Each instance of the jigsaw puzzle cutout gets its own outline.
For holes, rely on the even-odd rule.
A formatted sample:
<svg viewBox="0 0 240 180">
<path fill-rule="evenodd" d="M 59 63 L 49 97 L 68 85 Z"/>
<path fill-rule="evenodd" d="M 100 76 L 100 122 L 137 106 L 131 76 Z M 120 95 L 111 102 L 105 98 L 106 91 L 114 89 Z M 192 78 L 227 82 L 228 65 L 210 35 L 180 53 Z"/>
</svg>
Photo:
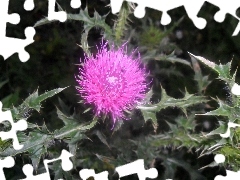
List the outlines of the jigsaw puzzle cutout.
<svg viewBox="0 0 240 180">
<path fill-rule="evenodd" d="M 232 122 L 228 122 L 228 127 L 225 133 L 224 134 L 220 134 L 220 135 L 222 138 L 226 138 L 230 137 L 231 132 L 230 129 L 231 128 L 240 127 L 240 124 L 237 124 Z M 240 94 L 240 86 L 236 83 L 235 82 L 231 90 L 232 93 L 239 96 Z"/>
<path fill-rule="evenodd" d="M 72 8 L 79 8 L 81 5 L 81 0 L 71 0 L 71 3 L 70 4 Z"/>
<path fill-rule="evenodd" d="M 144 164 L 144 160 L 142 159 L 140 159 L 136 161 L 130 163 L 116 168 L 116 170 L 119 175 L 119 180 L 122 177 L 128 176 L 130 175 L 137 174 L 139 180 L 146 180 L 146 178 L 150 178 L 151 179 L 157 178 L 158 174 L 158 170 L 157 172 L 156 168 L 151 168 L 147 170 L 145 170 Z"/>
<path fill-rule="evenodd" d="M 96 170 L 90 169 L 82 169 L 81 171 L 80 169 L 79 175 L 81 179 L 82 177 L 82 180 L 86 180 L 91 177 L 95 178 L 93 179 L 96 180 L 108 180 L 108 172 L 106 171 L 104 171 L 100 173 L 96 174 L 95 171 Z"/>
<path fill-rule="evenodd" d="M 144 160 L 142 159 L 140 159 L 133 162 L 120 166 L 115 169 L 119 176 L 119 179 L 130 175 L 137 174 L 139 180 L 146 180 L 146 178 L 154 179 L 155 178 L 158 176 L 158 172 L 157 172 L 156 168 L 151 168 L 147 170 L 145 170 L 144 164 Z M 91 177 L 92 177 L 96 180 L 108 180 L 108 172 L 106 171 L 96 174 L 94 169 L 82 169 L 79 173 L 80 177 L 84 180 L 86 180 Z"/>
<path fill-rule="evenodd" d="M 56 0 L 47 0 L 49 1 L 48 4 L 48 19 L 49 21 L 57 19 L 58 20 L 61 22 L 65 22 L 67 20 L 67 16 L 66 12 L 62 11 L 55 12 L 55 10 Z"/>
<path fill-rule="evenodd" d="M 35 5 L 34 4 L 34 0 L 26 0 L 24 4 L 24 9 L 28 11 L 29 11 L 33 10 Z"/>
<path fill-rule="evenodd" d="M 11 122 L 11 130 L 7 132 L 0 131 L 0 136 L 2 140 L 11 139 L 13 140 L 13 148 L 16 150 L 22 149 L 23 145 L 20 145 L 17 136 L 17 131 L 22 131 L 26 130 L 28 126 L 26 120 L 22 119 L 16 122 L 13 121 L 12 115 L 10 110 L 4 112 L 1 110 L 2 108 L 2 102 L 0 101 L 0 123 L 2 123 L 4 121 L 9 121 L 10 124 Z"/>
<path fill-rule="evenodd" d="M 29 60 L 30 56 L 28 52 L 26 52 L 25 47 L 29 45 L 34 42 L 33 38 L 36 32 L 34 28 L 33 27 L 29 27 L 25 28 L 25 35 L 26 39 L 21 39 L 9 37 L 6 37 L 6 26 L 8 22 L 15 25 L 19 23 L 20 22 L 20 18 L 19 14 L 15 13 L 11 14 L 8 14 L 9 0 L 1 0 L 0 3 L 0 55 L 2 55 L 4 59 L 5 60 L 15 53 L 19 53 L 18 54 L 20 61 L 25 62 Z M 56 0 L 48 0 L 48 19 L 51 20 L 58 20 L 62 22 L 66 21 L 67 17 L 67 16 L 66 12 L 62 11 L 55 12 L 55 10 Z M 33 10 L 35 6 L 34 4 L 34 0 L 25 0 L 24 5 L 24 9 L 28 11 L 29 11 Z M 81 0 L 71 0 L 71 7 L 74 8 L 79 8 L 81 5 Z"/>
<path fill-rule="evenodd" d="M 1 16 L 0 23 L 0 55 L 2 55 L 3 56 L 5 60 L 12 55 L 17 52 L 19 56 L 19 58 L 22 62 L 26 62 L 30 57 L 30 55 L 25 51 L 25 47 L 30 44 L 34 42 L 33 37 L 35 34 L 35 29 L 32 27 L 28 27 L 25 29 L 25 33 L 26 39 L 20 39 L 8 37 L 6 37 L 6 26 L 7 22 L 11 23 L 12 24 L 18 24 L 20 21 L 20 17 L 17 13 L 9 14 L 8 13 L 9 0 L 1 0 L 0 3 L 0 18 Z M 27 2 L 25 7 L 29 7 L 29 2 Z"/>
<path fill-rule="evenodd" d="M 239 179 L 240 175 L 240 171 L 236 172 L 231 171 L 227 170 L 226 171 L 226 176 L 219 175 L 214 178 L 214 180 L 232 180 Z M 214 159 L 217 164 L 222 163 L 226 162 L 225 161 L 225 156 L 221 154 L 216 154 L 214 158 Z"/>
<path fill-rule="evenodd" d="M 235 95 L 240 96 L 240 85 L 239 85 L 236 83 L 235 82 L 231 89 L 231 92 Z"/>
<path fill-rule="evenodd" d="M 163 25 L 167 25 L 171 22 L 171 18 L 168 13 L 168 11 L 176 8 L 182 6 L 184 6 L 185 9 L 189 18 L 193 21 L 194 24 L 197 28 L 202 29 L 206 27 L 207 21 L 203 18 L 197 16 L 198 13 L 203 5 L 205 1 L 206 0 L 191 1 L 193 0 L 177 0 L 179 1 L 171 0 L 157 0 L 159 1 L 153 0 L 144 1 L 140 0 L 125 0 L 133 3 L 137 3 L 137 7 L 135 9 L 134 14 L 137 18 L 141 18 L 145 16 L 145 9 L 146 7 L 157 10 L 162 12 L 161 23 Z M 240 30 L 240 19 L 236 14 L 237 9 L 240 7 L 240 1 L 232 0 L 225 1 L 213 0 L 206 1 L 220 8 L 220 10 L 214 15 L 214 19 L 218 22 L 223 22 L 227 13 L 230 14 L 237 19 L 238 19 L 239 22 L 232 35 L 233 36 L 239 35 L 238 34 Z M 111 1 L 112 13 L 114 14 L 119 12 L 121 7 L 124 0 L 109 0 Z"/>
<path fill-rule="evenodd" d="M 32 165 L 30 164 L 28 164 L 24 165 L 22 169 L 24 174 L 26 175 L 26 178 L 20 180 L 43 180 L 41 179 L 47 180 L 51 180 L 50 177 L 49 169 L 48 168 L 48 164 L 56 161 L 61 160 L 61 164 L 62 168 L 64 171 L 68 171 L 72 169 L 73 167 L 73 165 L 70 159 L 73 155 L 67 151 L 63 149 L 60 156 L 57 158 L 50 160 L 45 159 L 43 162 L 44 162 L 44 166 L 46 170 L 46 172 L 38 175 L 33 175 L 33 170 L 34 170 Z"/>
<path fill-rule="evenodd" d="M 224 176 L 220 175 L 216 176 L 214 180 L 235 180 L 239 179 L 240 175 L 240 171 L 236 172 L 231 171 L 227 170 L 226 171 L 226 176 Z"/>
<path fill-rule="evenodd" d="M 0 179 L 2 180 L 6 180 L 3 170 L 3 168 L 10 168 L 14 166 L 15 164 L 14 158 L 10 156 L 7 157 L 2 160 L 0 160 Z"/>
<path fill-rule="evenodd" d="M 49 21 L 57 19 L 58 20 L 61 22 L 65 22 L 67 20 L 67 16 L 66 12 L 62 11 L 60 11 L 56 12 L 55 10 L 56 0 L 47 0 L 49 1 L 48 4 L 48 19 Z M 71 3 L 70 4 L 72 8 L 79 8 L 81 5 L 81 1 L 79 0 L 71 0 Z"/>
</svg>

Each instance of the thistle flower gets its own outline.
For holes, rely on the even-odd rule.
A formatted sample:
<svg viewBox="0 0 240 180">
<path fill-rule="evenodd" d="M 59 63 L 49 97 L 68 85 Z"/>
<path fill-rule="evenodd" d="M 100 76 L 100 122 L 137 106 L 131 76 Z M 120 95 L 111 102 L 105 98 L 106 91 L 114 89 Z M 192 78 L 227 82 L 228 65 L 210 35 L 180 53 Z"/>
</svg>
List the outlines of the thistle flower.
<svg viewBox="0 0 240 180">
<path fill-rule="evenodd" d="M 125 44 L 117 50 L 107 50 L 107 44 L 102 44 L 100 48 L 95 56 L 85 57 L 85 60 L 83 66 L 79 68 L 79 75 L 76 79 L 79 85 L 78 91 L 85 101 L 87 103 L 94 105 L 96 115 L 100 116 L 101 114 L 110 116 L 114 123 L 121 118 L 124 118 L 124 110 L 130 110 L 144 98 L 144 92 L 147 86 L 146 81 L 146 71 L 144 67 L 141 68 L 140 55 L 134 59 L 132 55 L 128 56 L 124 50 Z"/>
</svg>

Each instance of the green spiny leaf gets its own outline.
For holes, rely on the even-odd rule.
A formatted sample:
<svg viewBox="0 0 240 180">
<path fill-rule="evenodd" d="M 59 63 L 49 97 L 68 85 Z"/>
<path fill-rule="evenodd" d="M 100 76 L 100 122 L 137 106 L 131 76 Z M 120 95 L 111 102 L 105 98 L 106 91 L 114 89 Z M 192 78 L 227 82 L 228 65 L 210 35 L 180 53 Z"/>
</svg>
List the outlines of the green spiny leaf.
<svg viewBox="0 0 240 180">
<path fill-rule="evenodd" d="M 93 127 L 94 127 L 97 122 L 97 119 L 93 119 L 93 121 L 89 124 L 82 124 L 75 122 L 73 122 L 70 124 L 65 125 L 64 127 L 60 129 L 55 131 L 54 134 L 54 138 L 57 139 L 61 139 L 74 137 L 77 134 L 75 133 L 82 132 L 86 132 L 84 131 L 89 130 Z"/>
<path fill-rule="evenodd" d="M 73 124 L 75 125 L 79 122 L 75 121 L 77 120 L 75 119 L 71 116 L 67 116 L 57 108 L 57 114 L 59 119 L 61 119 L 66 126 L 70 124 Z"/>
<path fill-rule="evenodd" d="M 207 134 L 207 136 L 219 134 L 222 134 L 226 132 L 228 127 L 227 124 L 227 123 L 220 121 L 219 122 L 219 127 Z"/>
<path fill-rule="evenodd" d="M 173 63 L 179 63 L 189 66 L 191 66 L 190 62 L 189 62 L 186 60 L 176 57 L 176 55 L 174 55 L 174 52 L 168 55 L 160 54 L 162 55 L 155 56 L 152 58 L 158 61 L 167 61 Z"/>
<path fill-rule="evenodd" d="M 117 21 L 116 21 L 114 26 L 115 32 L 114 30 L 115 38 L 115 39 L 118 44 L 121 40 L 123 36 L 125 29 L 126 31 L 126 27 L 128 24 L 128 18 L 130 13 L 131 15 L 132 11 L 132 10 L 129 2 L 124 2 L 120 11 L 118 15 L 118 17 Z"/>
<path fill-rule="evenodd" d="M 231 66 L 231 62 L 226 63 L 228 64 L 221 65 L 223 64 L 217 65 L 216 65 L 214 69 L 218 72 L 219 78 L 219 79 L 229 82 L 233 81 L 234 83 L 234 79 L 232 79 L 232 76 L 230 74 Z"/>
<path fill-rule="evenodd" d="M 234 122 L 240 118 L 240 108 L 237 104 L 237 106 L 233 106 L 233 107 L 228 105 L 222 101 L 218 99 L 217 101 L 218 101 L 219 106 L 216 110 L 210 111 L 204 114 L 197 114 L 200 115 L 207 115 L 220 116 L 224 116 L 228 117 L 228 121 L 230 122 Z"/>
<path fill-rule="evenodd" d="M 105 33 L 105 36 L 107 39 L 113 36 L 113 33 L 111 27 L 105 23 L 106 14 L 105 16 L 103 16 L 99 15 L 95 10 L 94 15 L 95 16 L 91 17 L 89 16 L 87 8 L 84 9 L 86 10 L 80 10 L 79 14 L 67 14 L 67 20 L 71 20 L 82 21 L 84 22 L 84 29 L 87 33 L 92 28 L 100 27 L 104 29 Z M 57 20 L 50 21 L 46 18 L 43 19 L 37 22 L 34 26 L 35 27 L 42 25 L 44 25 L 52 22 Z"/>
<path fill-rule="evenodd" d="M 37 149 L 42 148 L 43 148 L 44 144 L 48 145 L 47 144 L 52 138 L 52 136 L 51 135 L 43 134 L 37 130 L 29 133 L 28 139 L 23 143 L 24 147 L 23 148 L 19 150 L 15 150 L 14 148 L 10 147 L 9 147 L 4 151 L 0 153 L 0 156 L 3 157 L 10 156 L 14 156 L 21 153 L 28 151 L 30 152 L 34 152 L 35 148 L 38 147 Z"/>
<path fill-rule="evenodd" d="M 228 139 L 224 138 L 222 139 L 216 143 L 212 145 L 212 146 L 208 148 L 208 151 L 213 152 L 215 151 L 226 144 L 227 144 L 227 140 Z"/>
<path fill-rule="evenodd" d="M 156 114 L 157 113 L 149 111 L 146 109 L 141 109 L 141 111 L 145 121 L 150 120 L 148 119 L 152 120 L 154 128 L 155 129 L 157 129 L 158 126 Z"/>
<path fill-rule="evenodd" d="M 57 161 L 52 164 L 54 165 L 49 165 L 49 169 L 53 170 L 54 174 L 54 180 L 62 179 L 69 180 L 73 180 L 74 178 L 71 173 L 67 172 L 62 169 L 61 161 Z"/>
<path fill-rule="evenodd" d="M 186 91 L 185 95 L 184 97 L 180 99 L 176 99 L 169 96 L 167 94 L 164 88 L 162 88 L 161 102 L 160 100 L 160 102 L 156 104 L 152 104 L 150 101 L 151 95 L 152 95 L 152 91 L 149 91 L 149 94 L 148 92 L 144 101 L 145 105 L 140 105 L 136 107 L 139 109 L 140 109 L 146 122 L 150 118 L 153 122 L 154 127 L 156 127 L 157 123 L 156 113 L 168 107 L 177 107 L 181 109 L 186 113 L 186 108 L 193 105 L 205 102 L 207 102 L 207 100 L 202 96 L 196 96 L 192 94 L 190 94 Z"/>
<path fill-rule="evenodd" d="M 32 147 L 30 150 L 27 151 L 31 154 L 29 156 L 32 162 L 33 167 L 36 172 L 37 170 L 42 156 L 47 153 L 47 149 L 43 146 L 41 144 L 37 146 L 36 145 L 33 149 Z"/>
<path fill-rule="evenodd" d="M 32 98 L 31 99 L 31 95 L 29 99 L 27 98 L 25 101 L 25 103 L 29 104 L 30 107 L 37 110 L 38 112 L 40 111 L 40 107 L 41 107 L 40 103 L 48 98 L 53 96 L 59 93 L 68 87 L 64 87 L 66 88 L 59 88 L 51 90 L 42 94 L 38 96 L 38 91 L 35 92 Z"/>
<path fill-rule="evenodd" d="M 201 115 L 208 115 L 223 116 L 231 116 L 231 114 L 233 111 L 233 107 L 231 107 L 226 104 L 222 101 L 218 99 L 219 108 L 215 109 L 217 110 L 210 111 L 204 114 L 198 114 Z"/>
<path fill-rule="evenodd" d="M 221 65 L 223 64 L 218 65 L 213 62 L 210 61 L 200 56 L 196 56 L 190 53 L 189 53 L 190 55 L 198 60 L 199 60 L 206 65 L 216 72 L 218 73 L 218 78 L 222 80 L 227 82 L 230 86 L 231 87 L 232 87 L 235 81 L 235 76 L 236 72 L 233 76 L 230 75 L 231 67 L 231 63 L 233 62 L 228 62 L 227 64 Z"/>
<path fill-rule="evenodd" d="M 195 58 L 191 58 L 192 62 L 192 67 L 195 73 L 194 78 L 194 79 L 198 84 L 198 92 L 201 93 L 203 92 L 201 91 L 205 91 L 207 87 L 212 81 L 207 80 L 209 79 L 209 78 L 208 74 L 207 76 L 203 76 L 202 73 L 201 69 L 198 62 Z"/>
<path fill-rule="evenodd" d="M 190 55 L 198 60 L 199 60 L 206 65 L 212 69 L 216 71 L 215 68 L 217 65 L 216 63 L 215 65 L 215 63 L 208 60 L 200 56 L 196 56 L 192 54 L 189 52 L 188 52 Z"/>
<path fill-rule="evenodd" d="M 181 127 L 186 131 L 195 129 L 196 125 L 195 121 L 194 116 L 190 116 L 186 117 L 181 116 L 176 119 L 176 123 L 178 124 L 178 127 Z"/>
<path fill-rule="evenodd" d="M 91 17 L 89 16 L 87 8 L 84 9 L 86 10 L 81 10 L 79 14 L 67 14 L 67 19 L 72 20 L 83 21 L 84 23 L 84 28 L 85 32 L 84 36 L 81 37 L 85 39 L 80 41 L 85 43 L 81 45 L 88 48 L 87 42 L 86 40 L 88 36 L 88 31 L 89 33 L 90 29 L 98 27 L 102 28 L 104 31 L 104 35 L 103 33 L 104 38 L 108 40 L 112 40 L 113 38 L 113 32 L 111 27 L 107 24 L 105 22 L 106 15 L 104 16 L 100 16 L 95 10 L 94 15 L 95 16 Z"/>
<path fill-rule="evenodd" d="M 41 102 L 59 93 L 65 89 L 66 88 L 58 88 L 44 93 L 40 95 L 38 95 L 38 90 L 37 90 L 28 97 L 25 100 L 22 104 L 17 107 L 13 107 L 11 110 L 11 112 L 14 120 L 15 119 L 20 119 L 24 118 L 27 119 L 26 117 L 26 113 L 28 113 L 33 109 L 37 110 L 39 113 L 41 106 Z"/>
</svg>

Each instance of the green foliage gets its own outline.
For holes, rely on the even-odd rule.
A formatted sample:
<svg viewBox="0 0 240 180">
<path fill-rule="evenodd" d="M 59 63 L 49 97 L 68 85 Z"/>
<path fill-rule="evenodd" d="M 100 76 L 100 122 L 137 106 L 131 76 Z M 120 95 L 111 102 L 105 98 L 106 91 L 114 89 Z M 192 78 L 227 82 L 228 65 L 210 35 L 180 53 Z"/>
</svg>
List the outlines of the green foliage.
<svg viewBox="0 0 240 180">
<path fill-rule="evenodd" d="M 210 138 L 212 145 L 209 149 L 205 149 L 204 153 L 220 153 L 225 156 L 227 160 L 225 164 L 231 165 L 232 168 L 237 171 L 239 170 L 239 142 L 238 142 L 240 134 L 239 128 L 234 128 L 239 126 L 238 124 L 240 121 L 240 108 L 237 96 L 230 91 L 228 92 L 231 99 L 225 100 L 225 101 L 218 99 L 216 101 L 219 107 L 216 109 L 205 113 L 200 115 L 215 116 L 221 116 L 225 117 L 225 121 L 219 121 L 219 126 L 215 129 L 206 135 L 209 140 Z M 236 72 L 231 76 L 231 62 L 223 65 L 222 64 L 218 65 L 204 58 L 199 56 L 190 55 L 199 60 L 213 70 L 218 73 L 218 79 L 219 79 L 227 83 L 227 89 L 231 90 L 235 81 Z M 213 135 L 216 138 L 212 138 Z M 215 141 L 218 139 L 218 142 Z"/>
<path fill-rule="evenodd" d="M 144 103 L 146 104 L 142 106 L 138 106 L 138 109 L 140 109 L 143 115 L 145 121 L 151 119 L 153 123 L 154 129 L 157 129 L 158 124 L 157 123 L 156 113 L 160 111 L 169 107 L 177 107 L 181 109 L 186 115 L 187 113 L 187 108 L 194 105 L 201 103 L 207 102 L 203 96 L 194 96 L 193 94 L 189 94 L 186 90 L 184 97 L 179 99 L 171 98 L 173 97 L 168 96 L 165 90 L 166 89 L 160 88 L 162 89 L 161 98 L 160 102 L 156 104 L 152 104 L 150 100 L 152 95 L 152 91 L 150 91 L 148 92 L 146 101 Z"/>
<path fill-rule="evenodd" d="M 115 41 L 118 45 L 120 43 L 122 38 L 123 38 L 124 32 L 127 28 L 129 19 L 129 15 L 132 13 L 132 8 L 133 4 L 128 2 L 124 2 L 120 11 L 118 15 L 118 18 L 116 22 L 115 23 L 115 33 L 114 31 L 115 35 Z"/>
<path fill-rule="evenodd" d="M 108 24 L 105 23 L 105 20 L 106 16 L 102 16 L 97 13 L 99 12 L 94 11 L 94 15 L 92 18 L 89 16 L 87 8 L 84 10 L 80 10 L 79 14 L 71 14 L 67 13 L 67 20 L 71 20 L 82 21 L 84 22 L 84 30 L 88 32 L 90 31 L 90 29 L 99 27 L 104 29 L 105 33 L 106 31 L 106 36 L 104 37 L 108 37 L 112 35 L 112 31 Z M 35 23 L 34 27 L 40 26 L 51 23 L 55 21 L 57 20 L 55 20 L 49 21 L 48 18 L 45 18 Z M 64 11 L 63 10 L 59 4 L 58 5 L 58 9 L 62 11 Z"/>
<path fill-rule="evenodd" d="M 139 46 L 144 47 L 145 47 L 149 50 L 153 50 L 160 49 L 162 50 L 166 48 L 171 48 L 171 43 L 164 44 L 166 43 L 164 42 L 168 42 L 168 37 L 173 31 L 175 27 L 176 27 L 182 22 L 183 18 L 180 18 L 177 22 L 173 24 L 170 28 L 166 30 L 166 29 L 163 30 L 158 27 L 154 26 L 151 20 L 149 20 L 149 26 L 145 18 L 143 21 L 142 32 L 138 35 L 139 41 Z M 175 46 L 174 44 L 173 47 Z M 167 47 L 164 47 L 165 46 Z"/>
<path fill-rule="evenodd" d="M 210 61 L 202 57 L 193 55 L 194 54 L 189 53 L 189 54 L 203 63 L 210 68 L 216 72 L 217 72 L 218 76 L 219 79 L 225 81 L 229 84 L 230 87 L 232 87 L 235 81 L 235 79 L 236 71 L 235 73 L 232 77 L 230 74 L 231 68 L 231 62 L 226 63 L 228 64 L 221 65 L 223 64 L 218 65 L 213 62 Z"/>
<path fill-rule="evenodd" d="M 102 28 L 103 30 L 103 37 L 108 40 L 113 40 L 113 36 L 114 36 L 113 32 L 111 28 L 105 21 L 106 15 L 102 16 L 96 11 L 94 11 L 94 13 L 93 17 L 91 17 L 89 16 L 87 8 L 84 9 L 86 10 L 80 10 L 79 14 L 75 14 L 67 13 L 67 20 L 83 21 L 84 22 L 83 26 L 85 31 L 82 35 L 81 44 L 81 46 L 86 53 L 89 53 L 87 39 L 89 31 L 93 28 Z M 49 21 L 48 18 L 45 18 L 35 23 L 34 27 L 36 27 L 51 23 L 55 21 L 57 20 L 55 20 Z M 58 9 L 61 10 L 63 10 L 60 5 L 58 5 Z M 120 25 L 119 28 L 121 28 Z"/>
<path fill-rule="evenodd" d="M 69 149 L 73 154 L 77 147 L 77 143 L 81 140 L 85 138 L 84 133 L 92 128 L 96 124 L 97 120 L 95 117 L 92 122 L 88 123 L 84 123 L 75 118 L 76 115 L 69 116 L 69 117 L 64 114 L 57 108 L 57 114 L 59 119 L 63 121 L 64 125 L 63 127 L 52 132 L 49 131 L 45 124 L 41 126 L 35 125 L 28 122 L 29 129 L 30 130 L 18 133 L 19 142 L 25 146 L 21 150 L 15 150 L 11 145 L 11 143 L 2 142 L 0 157 L 15 156 L 19 154 L 27 153 L 32 162 L 33 167 L 37 172 L 41 158 L 43 158 L 50 153 L 49 150 L 54 144 L 55 141 L 66 141 L 69 145 Z M 31 116 L 26 117 L 25 115 L 26 111 L 33 109 L 40 111 L 41 106 L 41 102 L 59 93 L 66 88 L 59 88 L 44 93 L 38 96 L 38 91 L 36 91 L 28 97 L 25 100 L 22 104 L 17 107 L 13 107 L 13 109 L 11 109 L 12 115 L 15 121 L 22 118 L 27 119 Z M 61 173 L 65 174 L 64 177 L 69 176 L 62 172 L 55 171 L 57 178 Z M 52 169 L 56 168 L 56 164 Z"/>
<path fill-rule="evenodd" d="M 66 88 L 58 88 L 44 93 L 40 95 L 38 95 L 38 90 L 37 90 L 33 93 L 27 98 L 25 100 L 22 104 L 17 107 L 13 107 L 11 110 L 11 111 L 13 118 L 14 119 L 18 120 L 23 118 L 27 118 L 27 113 L 32 110 L 35 110 L 39 112 L 41 107 L 41 102 L 47 99 L 48 98 L 53 96 L 64 90 Z"/>
<path fill-rule="evenodd" d="M 157 45 L 159 45 L 159 44 L 161 41 L 166 35 L 165 33 L 160 30 L 161 29 L 154 27 L 153 25 L 149 27 L 143 32 L 140 40 L 140 44 L 144 46 L 148 46 L 153 47 Z"/>
<path fill-rule="evenodd" d="M 240 154 L 239 152 L 239 148 L 233 145 L 234 146 L 232 146 L 228 144 L 224 145 L 220 150 L 217 151 L 220 153 L 224 155 L 226 159 L 224 164 L 227 165 L 231 164 L 231 168 L 235 171 L 239 171 L 240 157 L 239 159 Z"/>
</svg>

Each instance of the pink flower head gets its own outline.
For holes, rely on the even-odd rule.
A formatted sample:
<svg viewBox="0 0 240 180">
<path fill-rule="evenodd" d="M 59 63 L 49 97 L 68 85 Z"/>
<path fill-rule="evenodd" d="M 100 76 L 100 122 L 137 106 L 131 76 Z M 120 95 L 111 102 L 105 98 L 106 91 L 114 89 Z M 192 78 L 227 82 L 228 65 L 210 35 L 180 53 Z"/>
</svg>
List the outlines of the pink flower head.
<svg viewBox="0 0 240 180">
<path fill-rule="evenodd" d="M 146 72 L 144 67 L 141 67 L 140 54 L 135 60 L 132 56 L 128 56 L 124 50 L 125 44 L 117 50 L 107 50 L 107 44 L 102 44 L 95 57 L 91 56 L 85 58 L 85 61 L 83 67 L 79 68 L 80 73 L 77 79 L 78 84 L 80 86 L 78 90 L 80 94 L 87 103 L 94 105 L 96 111 L 96 115 L 99 116 L 101 115 L 99 114 L 110 115 L 114 123 L 120 118 L 124 118 L 123 110 L 130 110 L 139 102 L 145 97 L 144 93 L 146 89 L 147 85 L 146 80 Z"/>
</svg>

